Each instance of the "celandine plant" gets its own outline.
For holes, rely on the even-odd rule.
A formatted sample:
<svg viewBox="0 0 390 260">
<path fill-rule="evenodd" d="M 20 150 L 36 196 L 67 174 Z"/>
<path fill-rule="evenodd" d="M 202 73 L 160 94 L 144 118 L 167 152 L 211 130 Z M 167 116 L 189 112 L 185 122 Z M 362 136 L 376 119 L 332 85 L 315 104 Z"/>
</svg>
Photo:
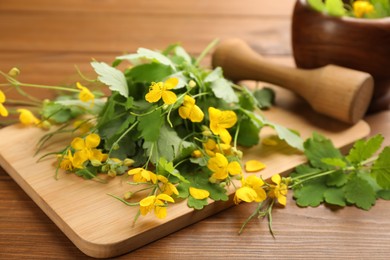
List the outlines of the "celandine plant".
<svg viewBox="0 0 390 260">
<path fill-rule="evenodd" d="M 381 18 L 390 16 L 390 0 L 350 0 L 349 2 L 341 0 L 307 0 L 308 4 L 314 9 L 332 16 L 346 16 L 358 18 Z"/>
<path fill-rule="evenodd" d="M 186 199 L 188 207 L 200 210 L 211 201 L 228 201 L 228 188 L 235 188 L 234 203 L 246 202 L 258 204 L 254 212 L 243 225 L 241 231 L 254 216 L 268 217 L 271 231 L 273 205 L 278 204 L 285 206 L 288 189 L 293 189 L 297 204 L 303 206 L 316 206 L 323 202 L 344 206 L 352 204 L 368 210 L 378 198 L 390 199 L 390 150 L 387 146 L 378 157 L 371 158 L 381 146 L 383 139 L 380 135 L 366 141 L 358 141 L 348 156 L 343 156 L 327 139 L 317 134 L 303 142 L 296 132 L 268 120 L 254 110 L 270 106 L 273 99 L 273 92 L 267 88 L 251 90 L 224 79 L 221 67 L 209 70 L 200 67 L 199 63 L 216 42 L 214 42 L 196 59 L 192 57 L 179 45 L 171 45 L 162 52 L 141 48 L 136 53 L 118 57 L 112 65 L 95 61 L 91 64 L 98 76 L 91 81 L 81 74 L 84 84 L 78 82 L 72 87 L 48 86 L 22 83 L 17 79 L 18 69 L 12 69 L 8 74 L 1 72 L 9 83 L 0 85 L 6 89 L 0 92 L 0 116 L 5 117 L 16 112 L 22 125 L 34 125 L 47 129 L 53 124 L 61 124 L 55 130 L 44 135 L 39 144 L 38 149 L 55 134 L 68 133 L 77 136 L 61 151 L 56 154 L 58 169 L 86 178 L 104 182 L 119 175 L 130 176 L 129 191 L 122 195 L 114 194 L 110 195 L 128 205 L 139 208 L 138 214 L 134 218 L 134 222 L 141 215 L 146 215 L 153 212 L 158 218 L 165 218 L 168 213 L 169 204 Z M 255 174 L 266 166 L 258 160 L 248 161 L 244 167 L 249 174 L 245 176 L 241 160 L 243 155 L 239 147 L 257 145 L 260 141 L 265 145 L 273 145 L 283 141 L 306 154 L 310 164 L 298 167 L 290 177 L 283 177 L 276 173 L 269 181 Z M 59 90 L 63 93 L 55 100 L 38 100 L 24 92 L 23 88 L 43 88 Z M 6 100 L 5 92 L 14 88 L 29 100 L 25 101 Z M 278 138 L 260 140 L 259 133 L 263 127 L 273 127 Z M 85 86 L 97 83 L 111 90 L 111 94 L 106 96 Z M 117 66 L 128 62 L 132 65 L 121 71 Z M 5 104 L 24 106 L 16 108 Z"/>
</svg>

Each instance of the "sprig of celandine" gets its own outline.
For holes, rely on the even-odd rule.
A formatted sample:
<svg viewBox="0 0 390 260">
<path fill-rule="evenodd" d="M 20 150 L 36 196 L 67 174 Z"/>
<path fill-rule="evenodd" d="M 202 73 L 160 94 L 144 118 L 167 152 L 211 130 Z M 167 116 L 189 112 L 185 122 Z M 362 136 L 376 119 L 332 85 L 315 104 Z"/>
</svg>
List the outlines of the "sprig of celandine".
<svg viewBox="0 0 390 260">
<path fill-rule="evenodd" d="M 365 18 L 367 19 L 382 18 L 390 16 L 390 0 L 351 0 L 350 3 L 344 3 L 343 0 L 307 0 L 309 6 L 315 10 L 326 14 L 331 16 L 340 17 L 345 16 L 357 18 Z"/>
<path fill-rule="evenodd" d="M 199 67 L 200 59 L 213 47 L 212 43 L 195 61 L 180 45 L 172 45 L 162 52 L 140 48 L 137 53 L 118 57 L 112 66 L 105 63 L 95 61 L 91 63 L 99 77 L 92 82 L 101 82 L 113 92 L 106 100 L 95 98 L 100 95 L 77 82 L 73 88 L 20 83 L 14 70 L 7 74 L 1 73 L 8 82 L 4 87 L 17 89 L 23 96 L 28 97 L 40 112 L 40 120 L 32 112 L 26 113 L 19 109 L 21 122 L 26 125 L 49 126 L 53 124 L 63 124 L 60 128 L 44 136 L 40 142 L 40 147 L 55 134 L 66 133 L 78 134 L 68 146 L 58 153 L 58 168 L 86 178 L 107 182 L 98 175 L 104 172 L 109 178 L 125 174 L 133 179 L 128 184 L 135 187 L 121 197 L 110 194 L 127 205 L 139 207 L 139 211 L 134 220 L 153 211 L 158 218 L 166 218 L 168 204 L 185 198 L 189 207 L 200 210 L 212 200 L 228 201 L 227 188 L 232 185 L 235 189 L 234 202 L 238 205 L 241 201 L 258 204 L 254 212 L 243 224 L 240 233 L 254 216 L 268 217 L 270 230 L 272 234 L 272 210 L 275 204 L 286 205 L 286 196 L 289 189 L 293 189 L 297 204 L 301 206 L 316 206 L 324 202 L 341 206 L 352 204 L 367 210 L 375 203 L 376 198 L 390 198 L 390 150 L 387 146 L 377 158 L 370 159 L 381 145 L 383 137 L 377 136 L 367 141 L 358 141 L 348 156 L 343 156 L 325 137 L 315 134 L 303 143 L 296 132 L 271 122 L 253 111 L 271 103 L 273 96 L 269 88 L 251 91 L 243 86 L 236 85 L 224 78 L 221 69 L 207 70 Z M 242 154 L 238 146 L 254 146 L 260 142 L 259 133 L 264 126 L 275 128 L 277 138 L 261 140 L 264 145 L 275 145 L 283 140 L 296 149 L 304 151 L 309 161 L 308 165 L 299 166 L 288 178 L 275 174 L 269 182 L 254 174 L 244 176 L 241 164 Z M 55 100 L 38 101 L 24 92 L 22 87 L 45 88 L 70 92 L 75 95 L 61 95 Z M 245 166 L 246 172 L 258 172 L 266 166 L 258 161 L 249 161 Z M 0 90 L 0 116 L 8 117 L 5 94 Z M 122 61 L 128 61 L 134 65 L 121 72 L 117 67 Z"/>
</svg>

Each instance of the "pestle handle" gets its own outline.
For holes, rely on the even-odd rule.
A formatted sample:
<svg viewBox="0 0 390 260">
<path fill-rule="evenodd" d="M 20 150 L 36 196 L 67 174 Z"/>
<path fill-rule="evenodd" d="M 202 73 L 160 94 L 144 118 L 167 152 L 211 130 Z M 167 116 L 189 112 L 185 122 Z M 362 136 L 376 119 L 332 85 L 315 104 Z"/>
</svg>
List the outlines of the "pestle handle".
<svg viewBox="0 0 390 260">
<path fill-rule="evenodd" d="M 305 99 L 315 111 L 347 123 L 353 124 L 360 120 L 366 112 L 372 96 L 374 82 L 370 74 L 363 72 L 333 65 L 329 65 L 317 69 L 307 70 L 299 69 L 280 65 L 269 61 L 261 56 L 253 50 L 243 41 L 239 39 L 231 39 L 225 41 L 218 45 L 212 56 L 212 63 L 213 67 L 222 67 L 225 76 L 230 79 L 235 81 L 242 80 L 252 80 L 263 81 L 277 85 L 288 89 L 296 93 Z"/>
</svg>

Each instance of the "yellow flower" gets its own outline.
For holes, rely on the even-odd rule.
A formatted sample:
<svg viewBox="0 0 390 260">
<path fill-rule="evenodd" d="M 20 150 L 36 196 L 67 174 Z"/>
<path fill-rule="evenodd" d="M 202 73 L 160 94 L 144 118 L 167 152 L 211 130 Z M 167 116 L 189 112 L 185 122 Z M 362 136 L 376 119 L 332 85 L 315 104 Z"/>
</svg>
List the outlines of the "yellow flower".
<svg viewBox="0 0 390 260">
<path fill-rule="evenodd" d="M 158 183 L 157 182 L 157 178 L 156 174 L 150 171 L 146 170 L 142 168 L 135 168 L 128 171 L 129 176 L 130 175 L 133 175 L 133 178 L 134 182 L 141 183 L 147 182 L 151 182 L 154 184 Z"/>
<path fill-rule="evenodd" d="M 370 3 L 367 1 L 360 0 L 353 2 L 353 10 L 355 17 L 360 18 L 367 14 L 369 14 L 373 12 L 374 10 L 374 6 Z"/>
<path fill-rule="evenodd" d="M 4 93 L 0 90 L 0 115 L 3 117 L 7 117 L 9 115 L 8 110 L 4 107 L 3 103 L 5 103 L 6 99 L 6 97 Z"/>
<path fill-rule="evenodd" d="M 235 113 L 234 112 L 229 110 L 227 111 L 222 111 L 218 109 L 211 107 L 209 107 L 209 108 L 210 128 L 214 135 L 219 135 L 223 142 L 227 144 L 230 144 L 232 138 L 231 138 L 230 134 L 227 130 L 227 128 L 231 128 L 237 121 L 237 117 Z"/>
<path fill-rule="evenodd" d="M 236 204 L 240 203 L 242 201 L 248 202 L 249 203 L 254 201 L 256 202 L 260 202 L 265 200 L 266 198 L 266 193 L 263 188 L 264 183 L 263 180 L 258 177 L 254 175 L 250 175 L 245 179 L 241 179 L 242 185 L 240 188 L 236 190 L 235 194 L 234 201 Z"/>
<path fill-rule="evenodd" d="M 197 149 L 198 150 L 194 150 L 191 154 L 192 157 L 195 158 L 201 158 L 203 155 L 201 151 Z"/>
<path fill-rule="evenodd" d="M 169 195 L 169 196 L 173 194 L 178 195 L 179 193 L 176 187 L 176 186 L 169 182 L 167 178 L 166 177 L 161 175 L 157 175 L 157 179 L 161 182 L 163 183 L 162 188 L 161 186 L 162 193 Z"/>
<path fill-rule="evenodd" d="M 209 138 L 208 138 L 206 142 L 202 144 L 205 150 L 205 151 L 209 156 L 214 157 L 217 152 L 227 155 L 231 153 L 231 145 L 222 143 L 218 144 L 213 139 Z"/>
<path fill-rule="evenodd" d="M 38 125 L 40 122 L 40 120 L 34 116 L 32 112 L 26 109 L 17 109 L 17 112 L 20 113 L 19 118 L 20 122 L 24 125 L 28 126 L 29 125 Z"/>
<path fill-rule="evenodd" d="M 193 188 L 195 187 L 190 187 L 189 190 L 190 195 L 194 198 L 200 200 L 208 198 L 210 195 L 209 191 L 203 189 Z"/>
<path fill-rule="evenodd" d="M 70 150 L 68 150 L 66 155 L 63 156 L 60 160 L 60 168 L 67 171 L 72 171 L 77 168 L 83 168 L 82 164 L 83 164 L 82 158 L 81 158 L 78 156 L 73 156 Z"/>
<path fill-rule="evenodd" d="M 283 178 L 283 180 L 279 174 L 275 174 L 277 175 L 272 176 L 271 180 L 277 185 L 271 185 L 271 189 L 269 195 L 272 198 L 276 198 L 277 200 L 280 204 L 285 206 L 287 201 L 286 197 L 287 195 L 288 189 L 288 185 L 287 180 Z"/>
<path fill-rule="evenodd" d="M 91 106 L 93 106 L 95 97 L 93 93 L 87 88 L 83 86 L 78 82 L 76 84 L 78 89 L 80 89 L 79 98 L 81 101 L 86 102 L 90 101 L 91 99 Z"/>
<path fill-rule="evenodd" d="M 89 132 L 93 126 L 91 123 L 84 120 L 78 120 L 73 123 L 73 127 L 78 130 L 83 134 L 85 134 Z"/>
<path fill-rule="evenodd" d="M 211 177 L 212 179 L 221 180 L 225 180 L 229 175 L 237 175 L 242 173 L 240 164 L 236 161 L 234 161 L 229 163 L 226 157 L 220 153 L 216 153 L 215 155 L 216 156 L 209 159 L 207 166 L 213 173 Z"/>
<path fill-rule="evenodd" d="M 160 194 L 156 196 L 155 195 L 149 196 L 145 198 L 140 201 L 140 214 L 144 216 L 153 210 L 156 216 L 161 219 L 165 218 L 167 214 L 167 203 L 165 202 L 169 202 L 174 203 L 174 202 L 173 198 L 166 194 Z"/>
<path fill-rule="evenodd" d="M 190 96 L 186 95 L 184 98 L 184 101 L 178 112 L 179 112 L 180 117 L 184 119 L 189 119 L 193 122 L 200 122 L 203 120 L 204 116 L 204 114 L 202 110 L 196 105 L 195 104 L 195 99 Z"/>
<path fill-rule="evenodd" d="M 83 163 L 89 159 L 92 163 L 97 162 L 102 162 L 106 157 L 100 150 L 96 149 L 95 149 L 100 143 L 100 139 L 99 135 L 95 134 L 90 134 L 84 139 L 77 137 L 71 142 L 71 147 L 75 149 L 76 151 L 74 155 L 75 157 L 79 158 L 82 162 Z"/>
<path fill-rule="evenodd" d="M 145 98 L 149 103 L 153 103 L 158 102 L 162 97 L 164 104 L 165 104 L 169 105 L 175 103 L 177 99 L 177 97 L 175 93 L 168 90 L 175 88 L 178 83 L 178 79 L 176 78 L 169 78 L 164 83 L 162 82 L 155 83 L 154 81 L 150 87 L 149 91 L 146 95 Z"/>
<path fill-rule="evenodd" d="M 266 166 L 265 164 L 257 160 L 250 160 L 246 162 L 245 166 L 245 170 L 248 172 L 256 172 L 261 170 L 265 168 Z"/>
</svg>

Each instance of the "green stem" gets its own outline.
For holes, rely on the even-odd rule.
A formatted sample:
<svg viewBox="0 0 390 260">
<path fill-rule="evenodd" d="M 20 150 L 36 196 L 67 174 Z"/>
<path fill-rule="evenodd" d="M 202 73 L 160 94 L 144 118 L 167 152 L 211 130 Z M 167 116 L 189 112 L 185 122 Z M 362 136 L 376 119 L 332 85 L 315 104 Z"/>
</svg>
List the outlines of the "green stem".
<svg viewBox="0 0 390 260">
<path fill-rule="evenodd" d="M 219 41 L 219 39 L 216 39 L 212 41 L 202 52 L 198 57 L 195 62 L 195 66 L 199 65 L 200 63 L 203 59 L 210 51 L 210 50 L 216 46 Z"/>
<path fill-rule="evenodd" d="M 110 157 L 110 155 L 112 152 L 114 147 L 116 147 L 119 143 L 125 136 L 127 134 L 136 126 L 137 126 L 137 125 L 139 121 L 137 121 L 127 129 L 113 144 L 110 149 L 108 153 L 108 157 Z"/>
<path fill-rule="evenodd" d="M 256 209 L 245 221 L 242 225 L 238 233 L 239 234 L 241 234 L 243 231 L 245 227 L 249 222 L 250 221 L 256 216 L 261 209 L 263 205 L 262 201 L 261 203 L 259 203 Z"/>
<path fill-rule="evenodd" d="M 32 101 L 16 100 L 11 99 L 7 99 L 6 102 L 7 104 L 14 105 L 35 106 L 40 106 L 41 104 L 40 102 Z"/>
</svg>

